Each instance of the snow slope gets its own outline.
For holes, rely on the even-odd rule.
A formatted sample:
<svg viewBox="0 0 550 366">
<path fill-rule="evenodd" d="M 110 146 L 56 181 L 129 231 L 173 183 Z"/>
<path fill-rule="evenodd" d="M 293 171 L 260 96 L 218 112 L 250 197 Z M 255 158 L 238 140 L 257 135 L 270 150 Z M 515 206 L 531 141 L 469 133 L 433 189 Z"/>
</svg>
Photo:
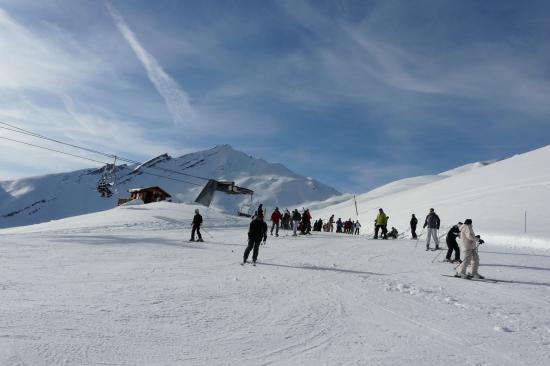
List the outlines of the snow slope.
<svg viewBox="0 0 550 366">
<path fill-rule="evenodd" d="M 385 184 L 370 191 L 362 195 L 363 199 L 373 199 L 412 189 L 448 178 L 455 175 L 470 171 L 475 169 L 484 167 L 498 161 L 499 160 L 493 160 L 491 161 L 477 162 L 466 164 L 450 170 L 434 175 L 430 175 L 418 176 L 401 179 Z M 353 199 L 353 194 L 343 194 L 341 195 L 332 197 L 326 200 L 318 202 L 305 202 L 297 206 L 299 207 L 308 207 L 312 210 L 320 210 L 344 201 Z"/>
<path fill-rule="evenodd" d="M 272 236 L 260 250 L 259 266 L 239 266 L 245 246 L 247 221 L 212 210 L 204 210 L 206 243 L 188 243 L 190 220 L 196 206 L 163 202 L 138 206 L 129 206 L 37 225 L 0 230 L 0 365 L 316 365 L 467 365 L 542 366 L 550 363 L 550 280 L 550 250 L 509 248 L 501 243 L 487 244 L 481 251 L 481 273 L 503 281 L 496 284 L 462 280 L 440 276 L 454 272 L 452 265 L 431 260 L 441 252 L 426 252 L 409 240 L 377 241 L 364 237 L 329 233 L 314 233 L 308 237 Z"/>
<path fill-rule="evenodd" d="M 452 176 L 466 172 L 492 164 L 496 163 L 497 162 L 501 160 L 491 160 L 489 161 L 478 162 L 467 164 L 441 173 L 438 175 L 447 176 Z"/>
<path fill-rule="evenodd" d="M 12 181 L 0 182 L 0 227 L 7 227 L 31 224 L 109 209 L 115 206 L 118 198 L 128 196 L 128 189 L 158 185 L 173 196 L 173 200 L 179 202 L 193 202 L 206 182 L 189 176 L 168 172 L 167 170 L 203 177 L 235 181 L 238 185 L 249 188 L 255 191 L 254 197 L 257 202 L 263 202 L 267 207 L 278 205 L 285 206 L 305 201 L 322 200 L 340 194 L 336 190 L 313 179 L 300 176 L 281 165 L 254 158 L 236 150 L 228 145 L 222 145 L 212 149 L 189 154 L 174 159 L 165 153 L 138 166 L 120 166 L 117 171 L 118 191 L 110 198 L 101 198 L 95 189 L 101 176 L 100 169 L 91 169 L 59 174 L 55 174 Z M 220 193 L 215 196 L 212 206 L 235 215 L 242 204 L 249 201 L 249 196 L 228 196 Z M 159 178 L 155 175 L 162 175 L 172 179 Z"/>
<path fill-rule="evenodd" d="M 442 219 L 442 228 L 447 228 L 470 217 L 473 221 L 475 230 L 486 238 L 495 242 L 508 244 L 550 247 L 550 211 L 547 206 L 550 201 L 550 171 L 548 167 L 550 160 L 550 145 L 533 151 L 489 164 L 475 164 L 466 168 L 443 173 L 437 179 L 414 178 L 412 188 L 406 184 L 407 180 L 384 186 L 373 191 L 357 196 L 360 222 L 372 232 L 371 226 L 380 207 L 390 216 L 389 226 L 395 226 L 400 232 L 409 230 L 410 214 L 415 213 L 419 219 L 421 231 L 424 218 L 432 206 Z M 352 199 L 331 206 L 314 210 L 314 215 L 326 219 L 332 214 L 343 219 L 356 218 L 355 207 Z M 527 231 L 525 234 L 525 215 L 527 211 Z"/>
</svg>

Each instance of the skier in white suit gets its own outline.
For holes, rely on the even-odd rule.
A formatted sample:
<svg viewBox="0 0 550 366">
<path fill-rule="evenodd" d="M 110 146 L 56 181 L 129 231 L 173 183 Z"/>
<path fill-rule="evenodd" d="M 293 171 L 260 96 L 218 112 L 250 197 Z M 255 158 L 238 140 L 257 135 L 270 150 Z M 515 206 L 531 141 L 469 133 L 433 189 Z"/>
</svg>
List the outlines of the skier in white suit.
<svg viewBox="0 0 550 366">
<path fill-rule="evenodd" d="M 472 227 L 472 220 L 468 218 L 460 228 L 461 248 L 464 254 L 464 259 L 461 265 L 457 269 L 457 275 L 465 279 L 473 278 L 476 279 L 482 279 L 485 278 L 478 273 L 479 261 L 477 246 L 478 241 L 482 243 L 480 237 L 475 235 L 475 233 Z M 470 275 L 466 273 L 468 265 L 472 262 Z"/>
</svg>

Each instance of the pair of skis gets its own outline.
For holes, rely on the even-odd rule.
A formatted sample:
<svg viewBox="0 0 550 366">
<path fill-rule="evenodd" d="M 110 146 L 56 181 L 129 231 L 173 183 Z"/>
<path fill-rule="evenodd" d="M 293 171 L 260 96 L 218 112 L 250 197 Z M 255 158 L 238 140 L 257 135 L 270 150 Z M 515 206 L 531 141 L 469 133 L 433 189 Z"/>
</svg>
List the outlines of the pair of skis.
<svg viewBox="0 0 550 366">
<path fill-rule="evenodd" d="M 477 279 L 472 277 L 467 277 L 469 278 L 465 278 L 465 280 L 475 281 L 482 282 L 494 283 L 498 283 L 499 281 L 495 279 L 485 278 L 482 279 L 480 278 Z M 442 274 L 442 276 L 455 278 L 459 279 L 463 279 L 462 277 L 455 275 L 450 275 Z"/>
</svg>

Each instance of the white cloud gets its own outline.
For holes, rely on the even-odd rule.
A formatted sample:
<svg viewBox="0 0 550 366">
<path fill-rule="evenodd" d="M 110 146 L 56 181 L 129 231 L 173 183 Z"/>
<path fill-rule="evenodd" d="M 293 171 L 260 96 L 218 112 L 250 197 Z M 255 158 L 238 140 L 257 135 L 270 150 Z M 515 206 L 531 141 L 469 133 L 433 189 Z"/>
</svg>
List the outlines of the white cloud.
<svg viewBox="0 0 550 366">
<path fill-rule="evenodd" d="M 123 18 L 111 4 L 107 2 L 107 7 L 114 21 L 116 26 L 145 68 L 149 79 L 154 85 L 159 93 L 164 99 L 168 108 L 172 115 L 174 122 L 181 125 L 185 124 L 190 125 L 194 118 L 195 113 L 191 104 L 189 96 L 173 78 L 165 72 L 165 71 L 155 58 L 141 45 L 137 38 Z"/>
<path fill-rule="evenodd" d="M 0 65 L 0 89 L 40 89 L 54 91 L 71 88 L 72 85 L 79 85 L 86 76 L 99 71 L 100 64 L 89 55 L 85 57 L 76 49 L 51 42 L 45 37 L 41 38 L 32 33 L 10 16 L 7 12 L 0 8 Z"/>
</svg>

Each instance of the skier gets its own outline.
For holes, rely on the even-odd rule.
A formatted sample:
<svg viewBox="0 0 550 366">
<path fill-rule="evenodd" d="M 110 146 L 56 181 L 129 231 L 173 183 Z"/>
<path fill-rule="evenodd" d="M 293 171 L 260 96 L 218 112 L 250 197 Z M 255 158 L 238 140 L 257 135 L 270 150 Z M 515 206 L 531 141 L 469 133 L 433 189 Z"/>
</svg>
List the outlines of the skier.
<svg viewBox="0 0 550 366">
<path fill-rule="evenodd" d="M 343 223 L 341 219 L 342 218 L 338 218 L 338 220 L 336 222 L 336 233 L 342 233 Z"/>
<path fill-rule="evenodd" d="M 464 261 L 460 265 L 457 270 L 458 271 L 455 276 L 467 279 L 473 278 L 476 279 L 481 279 L 485 278 L 478 273 L 479 261 L 479 257 L 476 243 L 482 244 L 483 242 L 478 235 L 476 236 L 472 227 L 472 219 L 466 219 L 463 225 L 459 226 L 460 232 L 460 237 L 462 244 L 462 249 L 464 253 Z M 465 273 L 470 262 L 472 262 L 471 274 Z"/>
<path fill-rule="evenodd" d="M 321 232 L 322 230 L 323 224 L 323 220 L 321 219 L 320 218 L 317 222 L 317 226 L 316 231 L 317 231 Z"/>
<path fill-rule="evenodd" d="M 446 237 L 446 241 L 448 249 L 445 261 L 455 263 L 461 263 L 460 256 L 460 250 L 456 239 L 460 236 L 460 231 L 459 227 L 464 223 L 460 222 L 456 225 L 452 226 L 448 232 Z M 455 255 L 454 260 L 451 261 L 451 256 L 454 249 Z"/>
<path fill-rule="evenodd" d="M 379 213 L 376 218 L 375 223 L 375 230 L 374 239 L 378 239 L 378 233 L 381 228 L 382 231 L 382 237 L 383 239 L 387 239 L 387 227 L 388 217 L 384 212 L 382 208 L 379 208 Z"/>
<path fill-rule="evenodd" d="M 343 232 L 347 234 L 350 234 L 351 230 L 351 222 L 352 221 L 348 220 L 346 221 L 345 221 L 343 225 L 344 225 L 343 228 Z"/>
<path fill-rule="evenodd" d="M 398 237 L 398 232 L 396 228 L 394 227 L 391 228 L 393 229 L 389 232 L 388 237 L 390 237 L 394 239 L 397 239 Z"/>
<path fill-rule="evenodd" d="M 310 234 L 311 236 L 311 214 L 309 213 L 309 209 L 305 209 L 303 214 L 302 215 L 302 225 L 303 223 L 302 231 L 301 233 L 305 235 L 306 234 Z"/>
<path fill-rule="evenodd" d="M 284 215 L 283 216 L 282 223 L 283 229 L 287 230 L 291 229 L 290 228 L 291 215 L 288 209 L 285 209 Z"/>
<path fill-rule="evenodd" d="M 253 249 L 253 255 L 252 257 L 253 263 L 255 266 L 259 251 L 259 247 L 263 238 L 264 245 L 267 238 L 267 224 L 264 222 L 263 217 L 258 215 L 250 224 L 248 234 L 248 245 L 244 252 L 243 259 L 243 265 L 247 262 L 248 256 Z"/>
<path fill-rule="evenodd" d="M 410 226 L 412 235 L 412 239 L 417 239 L 416 228 L 418 222 L 417 218 L 416 218 L 414 213 L 413 212 L 410 222 Z"/>
<path fill-rule="evenodd" d="M 333 213 L 329 219 L 329 231 L 332 232 L 333 232 L 334 228 L 334 215 Z"/>
<path fill-rule="evenodd" d="M 292 216 L 293 226 L 293 236 L 297 236 L 297 231 L 299 223 L 300 225 L 301 216 L 297 209 L 295 209 Z"/>
<path fill-rule="evenodd" d="M 110 197 L 112 196 L 112 192 L 109 188 L 109 182 L 108 184 L 105 178 L 102 178 L 97 187 L 97 191 L 100 192 L 102 198 L 103 197 Z"/>
<path fill-rule="evenodd" d="M 278 231 L 279 233 L 279 223 L 282 217 L 282 216 L 278 208 L 277 206 L 271 216 L 272 225 L 271 228 L 270 235 L 273 235 L 273 229 L 276 228 L 276 234 L 277 238 L 279 236 Z"/>
<path fill-rule="evenodd" d="M 263 220 L 264 215 L 263 204 L 259 204 L 259 206 L 257 210 L 256 211 L 254 216 L 261 216 Z"/>
<path fill-rule="evenodd" d="M 433 208 L 430 208 L 430 211 L 425 220 L 423 228 L 428 227 L 426 247 L 426 251 L 430 249 L 430 241 L 433 236 L 435 244 L 435 250 L 439 250 L 439 241 L 437 233 L 437 230 L 439 230 L 440 224 L 440 218 L 435 212 Z"/>
<path fill-rule="evenodd" d="M 200 216 L 199 211 L 197 208 L 195 211 L 195 215 L 192 222 L 192 230 L 191 237 L 190 241 L 195 241 L 195 232 L 197 233 L 198 237 L 198 242 L 203 242 L 202 236 L 200 232 L 200 227 L 202 223 L 203 220 L 201 214 Z"/>
<path fill-rule="evenodd" d="M 355 228 L 354 233 L 355 235 L 359 235 L 360 234 L 360 230 L 361 226 L 360 222 L 357 220 L 354 225 Z"/>
</svg>

